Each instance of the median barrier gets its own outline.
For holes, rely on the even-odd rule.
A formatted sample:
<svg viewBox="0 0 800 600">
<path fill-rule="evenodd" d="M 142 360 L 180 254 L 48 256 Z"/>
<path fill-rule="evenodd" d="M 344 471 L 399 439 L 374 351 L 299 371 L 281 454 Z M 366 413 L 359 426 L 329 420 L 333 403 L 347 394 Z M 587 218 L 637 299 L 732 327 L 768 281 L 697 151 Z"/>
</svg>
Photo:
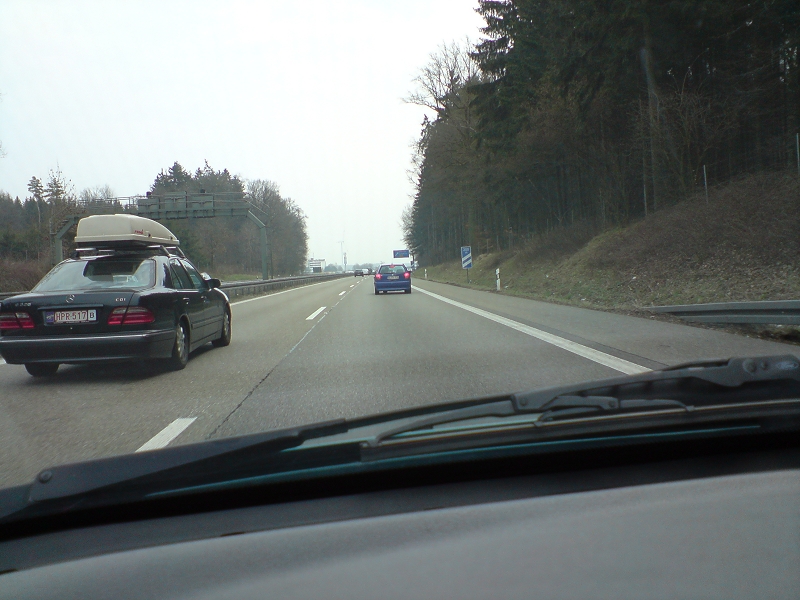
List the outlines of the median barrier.
<svg viewBox="0 0 800 600">
<path fill-rule="evenodd" d="M 335 273 L 331 274 L 307 275 L 277 278 L 268 280 L 235 281 L 229 282 L 222 282 L 220 288 L 224 290 L 228 296 L 232 298 L 260 294 L 287 288 L 295 287 L 328 280 L 347 277 L 345 273 Z M 4 299 L 15 295 L 27 293 L 26 291 L 0 293 L 0 302 Z"/>
</svg>

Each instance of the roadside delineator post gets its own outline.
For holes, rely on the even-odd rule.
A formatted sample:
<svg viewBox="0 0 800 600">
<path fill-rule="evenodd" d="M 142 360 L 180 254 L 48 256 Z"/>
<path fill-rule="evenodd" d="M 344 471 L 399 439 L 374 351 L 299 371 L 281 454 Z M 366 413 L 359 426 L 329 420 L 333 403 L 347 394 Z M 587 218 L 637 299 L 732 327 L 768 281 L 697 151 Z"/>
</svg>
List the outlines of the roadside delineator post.
<svg viewBox="0 0 800 600">
<path fill-rule="evenodd" d="M 462 268 L 466 270 L 467 274 L 467 283 L 470 284 L 469 270 L 472 266 L 472 261 L 471 246 L 461 246 L 461 252 Z"/>
<path fill-rule="evenodd" d="M 495 273 L 496 275 L 496 291 L 500 292 L 501 287 L 500 280 L 500 270 L 501 269 L 497 268 Z"/>
</svg>

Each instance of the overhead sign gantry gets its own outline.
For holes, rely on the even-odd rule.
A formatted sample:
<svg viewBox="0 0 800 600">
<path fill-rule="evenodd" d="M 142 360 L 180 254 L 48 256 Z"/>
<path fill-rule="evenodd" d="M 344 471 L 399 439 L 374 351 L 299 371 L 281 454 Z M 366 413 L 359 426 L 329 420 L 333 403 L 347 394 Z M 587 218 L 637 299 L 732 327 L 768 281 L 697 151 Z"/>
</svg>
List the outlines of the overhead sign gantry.
<svg viewBox="0 0 800 600">
<path fill-rule="evenodd" d="M 205 193 L 191 194 L 183 192 L 155 195 L 148 192 L 146 196 L 140 196 L 72 202 L 65 207 L 66 211 L 56 230 L 51 232 L 52 246 L 52 257 L 54 264 L 63 260 L 63 250 L 62 241 L 65 234 L 83 217 L 94 214 L 112 214 L 116 212 L 136 215 L 156 220 L 225 217 L 246 217 L 258 226 L 260 234 L 262 277 L 265 280 L 269 278 L 268 243 L 265 224 L 252 212 L 253 206 L 242 193 Z"/>
</svg>

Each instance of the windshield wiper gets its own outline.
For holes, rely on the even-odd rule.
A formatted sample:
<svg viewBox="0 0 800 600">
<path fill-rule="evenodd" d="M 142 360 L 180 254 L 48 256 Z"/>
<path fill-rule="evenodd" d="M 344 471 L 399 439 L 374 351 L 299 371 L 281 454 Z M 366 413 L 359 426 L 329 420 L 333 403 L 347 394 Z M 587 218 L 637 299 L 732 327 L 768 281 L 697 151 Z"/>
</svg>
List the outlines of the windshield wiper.
<svg viewBox="0 0 800 600">
<path fill-rule="evenodd" d="M 437 425 L 482 419 L 493 422 L 476 422 L 471 431 L 489 430 L 507 425 L 534 428 L 572 420 L 628 414 L 692 412 L 703 407 L 734 407 L 738 405 L 761 405 L 778 400 L 794 399 L 800 404 L 800 361 L 793 355 L 684 364 L 647 373 L 485 399 L 439 405 L 350 420 L 338 420 L 296 428 L 175 447 L 60 466 L 42 471 L 30 485 L 0 490 L 0 524 L 7 521 L 147 498 L 152 493 L 266 475 L 371 460 L 366 454 L 392 443 L 447 433 L 434 429 Z"/>
<path fill-rule="evenodd" d="M 514 394 L 503 400 L 493 399 L 485 403 L 434 414 L 384 430 L 362 444 L 366 448 L 376 448 L 400 435 L 429 430 L 438 425 L 482 418 L 506 418 L 529 414 L 537 416 L 527 422 L 535 427 L 560 420 L 635 413 L 674 411 L 690 412 L 701 407 L 735 407 L 739 405 L 800 398 L 800 361 L 793 355 L 694 362 L 640 374 Z"/>
<path fill-rule="evenodd" d="M 0 491 L 0 522 L 20 511 L 37 512 L 38 506 L 45 513 L 78 507 L 90 498 L 109 493 L 138 495 L 155 487 L 198 478 L 208 479 L 229 477 L 237 469 L 251 468 L 254 463 L 268 461 L 283 450 L 299 446 L 308 440 L 346 432 L 349 428 L 344 418 L 307 426 L 166 448 L 155 451 L 116 456 L 54 467 L 40 472 L 31 484 L 24 486 L 24 493 L 18 488 L 6 488 Z"/>
</svg>

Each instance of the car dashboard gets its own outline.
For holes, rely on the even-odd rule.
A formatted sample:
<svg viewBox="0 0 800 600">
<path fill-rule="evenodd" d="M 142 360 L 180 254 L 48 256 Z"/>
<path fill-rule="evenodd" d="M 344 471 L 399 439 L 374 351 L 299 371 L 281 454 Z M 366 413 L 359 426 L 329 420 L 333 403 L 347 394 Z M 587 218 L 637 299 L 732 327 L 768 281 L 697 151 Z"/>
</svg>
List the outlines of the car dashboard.
<svg viewBox="0 0 800 600">
<path fill-rule="evenodd" d="M 0 542 L 0 598 L 429 598 L 800 598 L 800 452 L 793 447 L 592 465 L 555 466 L 485 465 L 474 473 L 432 470 L 415 477 L 398 473 L 379 482 L 328 482 L 310 493 L 277 494 L 272 501 L 254 491 L 237 490 L 237 507 L 181 511 L 179 502 L 161 513 L 135 510 L 125 516 L 28 535 L 18 532 Z"/>
</svg>

